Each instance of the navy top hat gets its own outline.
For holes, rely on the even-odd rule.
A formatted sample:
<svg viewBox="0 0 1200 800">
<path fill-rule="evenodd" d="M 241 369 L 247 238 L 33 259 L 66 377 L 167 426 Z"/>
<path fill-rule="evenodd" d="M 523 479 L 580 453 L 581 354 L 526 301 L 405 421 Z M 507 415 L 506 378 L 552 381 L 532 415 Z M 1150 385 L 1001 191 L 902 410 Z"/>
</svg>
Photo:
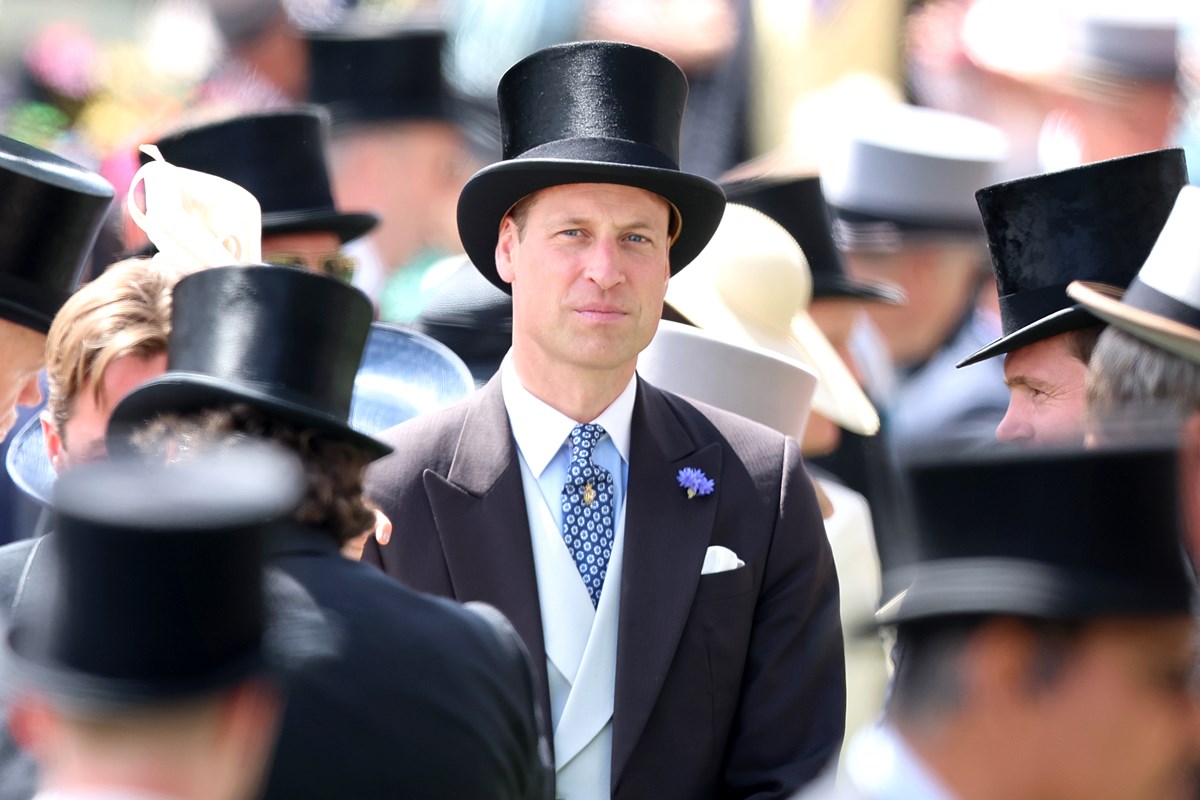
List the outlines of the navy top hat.
<svg viewBox="0 0 1200 800">
<path fill-rule="evenodd" d="M 1188 176 L 1182 149 L 1168 149 L 1108 160 L 1066 170 L 997 184 L 978 190 L 976 198 L 983 218 L 999 295 L 1003 336 L 959 362 L 960 367 L 1023 347 L 1058 334 L 1100 324 L 1098 319 L 1067 296 L 1066 288 L 1074 279 L 1127 287 L 1147 258 Z"/>
<path fill-rule="evenodd" d="M 342 125 L 424 119 L 448 120 L 452 117 L 453 105 L 442 72 L 442 53 L 446 34 L 442 30 L 403 28 L 393 30 L 364 32 L 354 28 L 339 28 L 308 34 L 310 53 L 309 100 L 326 108 L 336 129 Z"/>
<path fill-rule="evenodd" d="M 849 298 L 903 305 L 905 297 L 900 288 L 888 283 L 859 281 L 850 277 L 832 235 L 832 222 L 822 191 L 819 176 L 751 179 L 722 185 L 729 200 L 753 208 L 769 216 L 785 228 L 799 244 L 809 264 L 813 280 L 813 299 L 830 298 Z"/>
<path fill-rule="evenodd" d="M 876 622 L 890 624 L 938 616 L 997 614 L 1070 621 L 1120 614 L 1172 615 L 1190 613 L 1195 583 L 1183 555 L 1177 452 L 1171 447 L 1141 444 L 1124 448 L 994 452 L 914 463 L 907 475 L 913 506 L 918 559 L 907 576 L 908 588 L 881 608 Z"/>
<path fill-rule="evenodd" d="M 43 692 L 65 706 L 85 710 L 115 709 L 170 701 L 214 691 L 272 667 L 285 667 L 294 654 L 274 647 L 291 648 L 304 633 L 289 610 L 267 603 L 264 564 L 269 524 L 293 512 L 303 495 L 302 471 L 296 459 L 273 448 L 244 448 L 172 466 L 123 463 L 87 464 L 64 475 L 56 487 L 54 533 L 44 539 L 33 569 L 42 569 L 18 603 L 4 642 L 6 683 Z"/>
<path fill-rule="evenodd" d="M 47 332 L 55 315 L 76 287 L 114 195 L 113 187 L 99 176 L 71 162 L 36 147 L 0 135 L 0 234 L 0 251 L 5 255 L 0 262 L 0 317 L 43 333 Z"/>
<path fill-rule="evenodd" d="M 501 119 L 503 160 L 482 169 L 467 182 L 460 196 L 457 215 L 460 236 L 467 255 L 486 277 L 507 292 L 510 287 L 497 275 L 494 257 L 500 223 L 511 207 L 524 197 L 545 187 L 576 183 L 611 183 L 638 187 L 665 197 L 678 211 L 683 225 L 669 252 L 672 274 L 696 257 L 714 233 L 724 210 L 725 197 L 716 183 L 679 170 L 679 132 L 688 89 L 685 75 L 671 60 L 654 51 L 627 44 L 591 40 L 541 49 L 512 66 L 499 82 L 498 97 Z"/>
<path fill-rule="evenodd" d="M 376 226 L 379 217 L 370 213 L 342 213 L 335 207 L 324 150 L 324 139 L 328 119 L 317 108 L 240 115 L 226 120 L 189 128 L 164 136 L 155 143 L 165 160 L 174 165 L 215 175 L 242 186 L 258 200 L 261 207 L 263 235 L 318 231 L 335 233 L 343 243 L 362 236 Z M 144 164 L 151 158 L 143 152 L 141 159 Z"/>
<path fill-rule="evenodd" d="M 169 412 L 185 413 L 221 405 L 247 403 L 275 416 L 347 442 L 378 458 L 392 451 L 389 446 L 348 426 L 354 382 L 369 332 L 373 311 L 370 301 L 361 291 L 340 281 L 303 270 L 266 265 L 212 268 L 184 277 L 174 289 L 167 372 L 129 393 L 114 409 L 108 430 L 109 448 L 119 452 L 127 446 L 128 430 Z"/>
</svg>

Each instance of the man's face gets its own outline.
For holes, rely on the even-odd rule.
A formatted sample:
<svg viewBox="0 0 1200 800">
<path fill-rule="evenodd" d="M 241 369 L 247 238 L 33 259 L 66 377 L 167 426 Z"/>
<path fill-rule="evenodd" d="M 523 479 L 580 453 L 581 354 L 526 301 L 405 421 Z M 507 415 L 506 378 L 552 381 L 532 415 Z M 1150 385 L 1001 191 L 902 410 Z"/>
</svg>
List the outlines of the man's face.
<svg viewBox="0 0 1200 800">
<path fill-rule="evenodd" d="M 6 320 L 0 320 L 0 440 L 6 437 L 17 420 L 17 406 L 35 406 L 43 399 L 38 382 L 38 374 L 44 364 L 46 335 Z"/>
<path fill-rule="evenodd" d="M 997 440 L 1031 446 L 1051 443 L 1078 442 L 1082 440 L 1086 407 L 1085 381 L 1088 367 L 1073 354 L 1071 347 L 1071 333 L 1054 336 L 1010 352 L 1005 359 L 1005 381 L 1010 391 L 1010 403 L 1006 414 L 996 430 Z"/>
<path fill-rule="evenodd" d="M 299 232 L 264 236 L 262 242 L 263 258 L 265 262 L 297 267 L 350 282 L 353 275 L 353 262 L 342 252 L 339 238 L 331 232 Z"/>
<path fill-rule="evenodd" d="M 1113 618 L 1091 623 L 1072 647 L 1055 681 L 1031 699 L 1038 723 L 1036 736 L 1047 759 L 1044 772 L 1047 787 L 1041 796 L 1070 800 L 1167 800 L 1196 797 L 1191 781 L 1198 762 L 1198 718 L 1193 674 L 1196 655 L 1193 620 L 1183 615 L 1177 618 Z"/>
<path fill-rule="evenodd" d="M 59 434 L 48 411 L 43 412 L 41 419 L 48 454 L 52 465 L 58 473 L 81 464 L 101 459 L 107 455 L 105 434 L 112 410 L 130 391 L 167 371 L 167 356 L 165 352 L 148 358 L 132 355 L 123 356 L 111 362 L 104 375 L 102 398 L 97 402 L 91 381 L 84 384 L 74 402 L 70 417 Z"/>
<path fill-rule="evenodd" d="M 541 190 L 528 208 L 523 237 L 512 217 L 504 218 L 495 255 L 500 277 L 512 285 L 514 354 L 520 365 L 532 370 L 560 370 L 565 367 L 598 371 L 633 370 L 637 356 L 653 337 L 660 317 L 669 274 L 668 243 L 669 206 L 661 197 L 637 188 L 607 184 L 573 184 Z"/>
</svg>

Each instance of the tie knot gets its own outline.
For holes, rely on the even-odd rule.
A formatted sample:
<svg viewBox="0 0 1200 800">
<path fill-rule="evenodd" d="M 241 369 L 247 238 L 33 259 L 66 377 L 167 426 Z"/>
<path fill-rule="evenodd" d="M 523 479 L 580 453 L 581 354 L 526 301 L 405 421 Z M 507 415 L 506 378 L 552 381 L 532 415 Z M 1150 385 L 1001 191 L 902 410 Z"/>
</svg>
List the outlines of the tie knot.
<svg viewBox="0 0 1200 800">
<path fill-rule="evenodd" d="M 591 424 L 577 425 L 572 429 L 570 436 L 572 450 L 571 457 L 572 461 L 590 461 L 591 455 L 595 446 L 606 433 L 603 427 L 595 423 Z"/>
</svg>

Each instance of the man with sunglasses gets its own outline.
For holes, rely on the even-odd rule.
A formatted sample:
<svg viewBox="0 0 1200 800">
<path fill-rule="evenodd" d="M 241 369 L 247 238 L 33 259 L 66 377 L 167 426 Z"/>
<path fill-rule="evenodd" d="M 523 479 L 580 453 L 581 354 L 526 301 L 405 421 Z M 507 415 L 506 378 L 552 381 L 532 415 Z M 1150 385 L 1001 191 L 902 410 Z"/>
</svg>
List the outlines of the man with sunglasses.
<svg viewBox="0 0 1200 800">
<path fill-rule="evenodd" d="M 354 262 L 341 248 L 375 228 L 380 219 L 373 213 L 339 211 L 335 204 L 323 145 L 328 133 L 328 117 L 313 106 L 294 109 L 242 114 L 216 121 L 178 129 L 154 142 L 167 163 L 221 177 L 246 189 L 258 200 L 262 211 L 262 255 L 265 262 L 299 267 L 350 282 L 354 271 Z"/>
</svg>

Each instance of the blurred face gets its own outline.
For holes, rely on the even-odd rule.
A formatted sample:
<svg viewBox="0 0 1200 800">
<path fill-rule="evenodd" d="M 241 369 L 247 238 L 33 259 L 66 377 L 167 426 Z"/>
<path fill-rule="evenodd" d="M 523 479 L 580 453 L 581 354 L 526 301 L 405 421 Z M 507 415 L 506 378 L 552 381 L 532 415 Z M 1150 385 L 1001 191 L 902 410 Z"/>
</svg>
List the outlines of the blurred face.
<svg viewBox="0 0 1200 800">
<path fill-rule="evenodd" d="M 45 335 L 7 320 L 0 320 L 0 440 L 7 436 L 17 419 L 17 406 L 34 406 L 41 402 L 42 395 L 38 382 L 38 374 L 44 364 Z"/>
<path fill-rule="evenodd" d="M 523 375 L 569 369 L 633 374 L 637 354 L 647 346 L 657 328 L 669 275 L 668 246 L 669 206 L 661 197 L 641 189 L 607 184 L 574 184 L 541 190 L 527 208 L 523 235 L 511 215 L 502 222 L 496 257 L 500 277 L 513 286 L 513 354 Z"/>
<path fill-rule="evenodd" d="M 1069 654 L 1053 685 L 1032 698 L 1039 723 L 1035 736 L 1048 761 L 1043 765 L 1046 790 L 1041 796 L 1067 800 L 1168 800 L 1196 797 L 1191 779 L 1198 762 L 1198 719 L 1195 690 L 1192 679 L 1195 661 L 1194 622 L 1186 616 L 1174 618 L 1112 618 L 1090 624 Z"/>
<path fill-rule="evenodd" d="M 1010 391 L 1010 403 L 1005 416 L 996 430 L 997 440 L 1031 446 L 1053 443 L 1082 441 L 1086 408 L 1085 380 L 1088 367 L 1074 355 L 1071 348 L 1071 334 L 1060 334 L 1013 351 L 1005 357 L 1005 381 Z"/>
<path fill-rule="evenodd" d="M 335 234 L 327 232 L 303 232 L 263 236 L 262 244 L 263 261 L 270 263 L 296 267 L 343 280 L 349 282 L 353 275 L 353 261 L 342 252 L 340 240 Z"/>
<path fill-rule="evenodd" d="M 48 453 L 52 465 L 58 473 L 80 464 L 101 459 L 107 456 L 105 433 L 113 409 L 129 392 L 166 371 L 167 361 L 166 352 L 145 359 L 132 354 L 112 361 L 104 375 L 102 395 L 98 403 L 91 382 L 86 383 L 75 399 L 71 415 L 60 432 L 56 428 L 48 411 L 43 412 L 41 420 Z"/>
</svg>

